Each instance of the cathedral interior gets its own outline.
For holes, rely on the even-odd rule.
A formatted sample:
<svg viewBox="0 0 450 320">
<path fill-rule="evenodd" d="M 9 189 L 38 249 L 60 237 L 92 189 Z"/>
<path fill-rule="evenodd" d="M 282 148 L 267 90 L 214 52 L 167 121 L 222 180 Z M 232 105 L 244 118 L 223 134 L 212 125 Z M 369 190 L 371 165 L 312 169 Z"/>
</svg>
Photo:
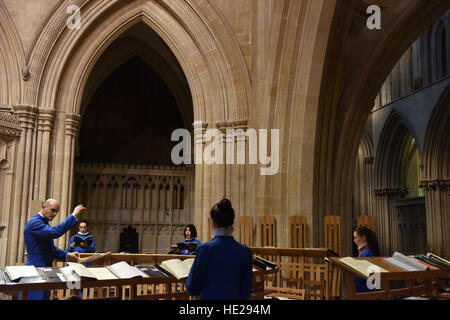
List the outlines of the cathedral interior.
<svg viewBox="0 0 450 320">
<path fill-rule="evenodd" d="M 449 260 L 450 254 L 450 2 L 443 0 L 157 0 L 128 1 L 82 0 L 72 2 L 80 8 L 79 22 L 68 11 L 68 1 L 52 0 L 26 1 L 0 0 L 0 267 L 25 262 L 24 226 L 47 198 L 55 198 L 62 204 L 54 225 L 64 220 L 80 202 L 88 209 L 83 217 L 89 221 L 90 232 L 96 236 L 96 250 L 119 252 L 119 234 L 130 225 L 139 232 L 138 253 L 167 253 L 172 244 L 182 241 L 184 225 L 195 224 L 200 242 L 210 240 L 209 212 L 212 206 L 223 198 L 230 198 L 236 213 L 234 237 L 240 239 L 238 224 L 242 217 L 251 217 L 249 246 L 293 247 L 290 222 L 294 215 L 304 218 L 304 248 L 333 248 L 343 256 L 357 256 L 352 233 L 363 217 L 373 224 L 383 257 L 398 251 L 407 254 L 432 252 Z M 279 129 L 279 168 L 275 175 L 261 175 L 262 163 L 227 164 L 189 163 L 174 165 L 170 154 L 177 142 L 170 138 L 175 129 L 184 128 L 195 137 L 212 128 L 224 133 L 229 129 Z M 369 29 L 367 7 L 373 3 L 381 9 L 381 28 Z M 331 244 L 326 230 L 330 217 L 337 217 L 340 230 L 336 242 Z M 266 243 L 259 222 L 270 216 L 275 237 Z M 54 241 L 57 247 L 66 248 L 72 232 Z M 192 151 L 206 141 L 192 138 Z M 236 140 L 226 137 L 217 143 L 227 146 Z M 246 135 L 235 138 L 251 149 Z"/>
</svg>

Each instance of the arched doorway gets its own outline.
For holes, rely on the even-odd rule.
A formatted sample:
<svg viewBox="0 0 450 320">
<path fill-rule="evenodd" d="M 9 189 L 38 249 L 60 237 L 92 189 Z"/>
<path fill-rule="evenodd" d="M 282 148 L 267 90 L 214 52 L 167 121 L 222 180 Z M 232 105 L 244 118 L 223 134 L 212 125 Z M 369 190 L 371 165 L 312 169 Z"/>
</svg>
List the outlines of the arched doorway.
<svg viewBox="0 0 450 320">
<path fill-rule="evenodd" d="M 183 239 L 183 226 L 193 222 L 193 166 L 175 167 L 171 160 L 171 151 L 175 143 L 171 141 L 171 133 L 178 128 L 189 128 L 193 121 L 193 108 L 188 83 L 179 64 L 171 51 L 153 30 L 143 23 L 138 23 L 115 40 L 99 59 L 91 72 L 84 91 L 79 132 L 76 145 L 73 204 L 84 203 L 89 209 L 84 218 L 89 221 L 89 228 L 96 238 L 96 250 L 118 252 L 126 249 L 121 248 L 119 234 L 130 225 L 138 234 L 137 252 L 165 253 L 170 250 L 170 245 Z"/>
</svg>

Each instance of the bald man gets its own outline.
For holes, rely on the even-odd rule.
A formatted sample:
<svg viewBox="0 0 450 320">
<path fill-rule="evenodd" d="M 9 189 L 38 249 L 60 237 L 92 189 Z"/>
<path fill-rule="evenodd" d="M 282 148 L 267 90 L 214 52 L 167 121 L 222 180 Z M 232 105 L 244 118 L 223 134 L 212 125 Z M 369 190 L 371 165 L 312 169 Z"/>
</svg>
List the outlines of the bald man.
<svg viewBox="0 0 450 320">
<path fill-rule="evenodd" d="M 26 265 L 33 265 L 36 267 L 51 267 L 54 259 L 62 261 L 68 261 L 77 262 L 80 256 L 78 252 L 69 252 L 54 246 L 54 239 L 59 238 L 74 226 L 76 225 L 81 214 L 86 208 L 79 204 L 70 215 L 62 222 L 55 226 L 50 226 L 48 222 L 53 220 L 60 210 L 60 204 L 55 199 L 49 199 L 43 203 L 41 211 L 35 214 L 28 222 L 25 227 L 24 232 L 25 241 L 27 252 L 27 260 Z M 49 291 L 30 291 L 27 299 L 36 300 L 49 300 Z"/>
</svg>

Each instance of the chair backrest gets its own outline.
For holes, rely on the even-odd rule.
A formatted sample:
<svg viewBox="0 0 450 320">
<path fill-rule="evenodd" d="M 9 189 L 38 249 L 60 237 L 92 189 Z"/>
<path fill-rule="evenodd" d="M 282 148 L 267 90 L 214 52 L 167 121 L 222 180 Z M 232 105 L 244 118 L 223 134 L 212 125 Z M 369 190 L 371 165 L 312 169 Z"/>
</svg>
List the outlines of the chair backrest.
<svg viewBox="0 0 450 320">
<path fill-rule="evenodd" d="M 329 215 L 324 217 L 325 237 L 325 247 L 331 249 L 341 255 L 341 220 L 340 216 L 333 215 Z M 342 272 L 336 268 L 332 268 L 331 272 L 328 277 L 329 281 L 329 289 L 332 297 L 336 297 L 340 296 L 341 280 L 342 276 Z"/>
<path fill-rule="evenodd" d="M 340 216 L 333 215 L 329 215 L 324 217 L 325 237 L 325 247 L 331 249 L 340 254 L 341 254 L 341 220 Z"/>
<path fill-rule="evenodd" d="M 253 246 L 253 218 L 250 216 L 241 216 L 238 218 L 239 232 L 239 242 L 248 246 Z"/>
<path fill-rule="evenodd" d="M 364 216 L 359 216 L 357 219 L 357 223 L 358 227 L 360 225 L 366 227 L 370 229 L 374 232 L 376 232 L 375 216 L 370 216 L 366 215 Z"/>
<path fill-rule="evenodd" d="M 261 247 L 268 246 L 276 246 L 276 221 L 275 217 L 271 216 L 262 216 L 264 217 L 260 217 L 259 221 L 260 227 L 260 245 Z"/>
<path fill-rule="evenodd" d="M 295 215 L 296 216 L 291 216 L 289 220 L 290 222 L 290 247 L 293 248 L 305 248 L 306 246 L 306 218 L 305 216 Z"/>
</svg>

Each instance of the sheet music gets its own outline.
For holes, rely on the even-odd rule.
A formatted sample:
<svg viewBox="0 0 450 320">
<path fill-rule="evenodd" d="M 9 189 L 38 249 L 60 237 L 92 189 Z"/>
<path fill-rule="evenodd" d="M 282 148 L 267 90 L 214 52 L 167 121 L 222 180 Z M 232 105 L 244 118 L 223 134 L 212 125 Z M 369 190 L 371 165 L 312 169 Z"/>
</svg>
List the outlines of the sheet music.
<svg viewBox="0 0 450 320">
<path fill-rule="evenodd" d="M 12 281 L 14 281 L 23 277 L 39 277 L 39 274 L 35 266 L 31 265 L 29 266 L 6 266 L 5 269 Z"/>
</svg>

